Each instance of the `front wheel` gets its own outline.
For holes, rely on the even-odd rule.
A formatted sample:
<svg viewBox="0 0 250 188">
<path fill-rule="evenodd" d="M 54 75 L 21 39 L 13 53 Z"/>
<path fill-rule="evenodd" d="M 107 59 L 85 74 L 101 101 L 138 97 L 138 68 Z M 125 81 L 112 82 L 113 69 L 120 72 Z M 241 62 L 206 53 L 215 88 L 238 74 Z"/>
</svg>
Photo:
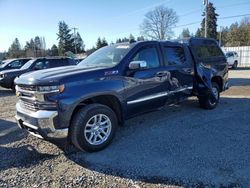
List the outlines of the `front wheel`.
<svg viewBox="0 0 250 188">
<path fill-rule="evenodd" d="M 99 104 L 91 104 L 82 108 L 77 112 L 73 118 L 71 125 L 71 129 L 70 133 L 72 142 L 78 149 L 83 150 L 90 152 L 98 151 L 103 149 L 110 143 L 114 136 L 117 125 L 117 118 L 115 112 L 107 106 Z"/>
<path fill-rule="evenodd" d="M 206 96 L 204 96 L 198 97 L 199 101 L 201 107 L 207 109 L 212 109 L 216 108 L 217 104 L 218 105 L 220 97 L 220 91 L 219 87 L 217 83 L 213 82 L 212 85 L 212 89 L 213 95 L 216 97 L 212 97 L 211 94 L 209 94 Z"/>
</svg>

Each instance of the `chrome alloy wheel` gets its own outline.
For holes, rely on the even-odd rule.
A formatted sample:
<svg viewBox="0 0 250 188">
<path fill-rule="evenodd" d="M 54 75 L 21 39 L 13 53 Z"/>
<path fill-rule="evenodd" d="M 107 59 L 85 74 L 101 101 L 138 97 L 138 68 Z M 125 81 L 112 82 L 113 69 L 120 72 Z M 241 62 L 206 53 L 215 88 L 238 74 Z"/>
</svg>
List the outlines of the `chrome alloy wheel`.
<svg viewBox="0 0 250 188">
<path fill-rule="evenodd" d="M 103 114 L 96 114 L 89 119 L 85 127 L 84 134 L 85 138 L 89 144 L 94 145 L 99 145 L 105 142 L 109 137 L 111 132 L 112 126 L 111 119 L 110 121 L 109 117 Z"/>
<path fill-rule="evenodd" d="M 217 88 L 216 87 L 212 87 L 212 92 L 215 97 L 215 100 L 210 99 L 210 103 L 213 105 L 216 104 L 217 100 L 218 102 L 219 96 L 219 92 Z"/>
</svg>

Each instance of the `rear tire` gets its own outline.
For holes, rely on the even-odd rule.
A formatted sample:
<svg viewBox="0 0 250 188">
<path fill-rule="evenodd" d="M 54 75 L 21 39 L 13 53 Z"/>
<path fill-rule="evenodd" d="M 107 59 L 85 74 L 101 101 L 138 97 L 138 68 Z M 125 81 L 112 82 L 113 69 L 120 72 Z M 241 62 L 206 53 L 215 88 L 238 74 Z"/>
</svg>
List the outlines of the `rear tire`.
<svg viewBox="0 0 250 188">
<path fill-rule="evenodd" d="M 209 109 L 210 110 L 216 108 L 217 104 L 218 105 L 220 97 L 220 91 L 219 87 L 217 83 L 213 82 L 212 84 L 212 88 L 215 95 L 216 95 L 215 100 L 213 100 L 212 96 L 211 98 L 211 94 L 209 94 L 206 96 L 204 96 L 198 97 L 200 106 L 205 109 Z"/>
<path fill-rule="evenodd" d="M 232 67 L 233 69 L 237 69 L 238 65 L 238 63 L 239 62 L 235 61 Z"/>
<path fill-rule="evenodd" d="M 74 146 L 83 151 L 93 152 L 101 150 L 108 146 L 114 137 L 116 128 L 118 124 L 117 118 L 115 114 L 112 109 L 107 106 L 99 104 L 90 104 L 80 109 L 74 116 L 71 124 L 70 133 L 71 139 Z"/>
</svg>

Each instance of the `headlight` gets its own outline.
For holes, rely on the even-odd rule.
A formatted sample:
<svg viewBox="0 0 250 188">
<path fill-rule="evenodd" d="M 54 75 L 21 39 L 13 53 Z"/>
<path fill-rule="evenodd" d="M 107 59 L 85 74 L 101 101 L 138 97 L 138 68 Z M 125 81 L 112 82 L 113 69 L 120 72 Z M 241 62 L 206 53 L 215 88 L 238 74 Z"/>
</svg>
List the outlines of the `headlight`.
<svg viewBox="0 0 250 188">
<path fill-rule="evenodd" d="M 65 87 L 63 86 L 65 85 L 60 85 L 58 86 L 38 86 L 38 92 L 58 92 L 62 93 L 63 92 Z"/>
<path fill-rule="evenodd" d="M 7 74 L 0 74 L 0 78 L 4 78 L 7 77 Z"/>
</svg>

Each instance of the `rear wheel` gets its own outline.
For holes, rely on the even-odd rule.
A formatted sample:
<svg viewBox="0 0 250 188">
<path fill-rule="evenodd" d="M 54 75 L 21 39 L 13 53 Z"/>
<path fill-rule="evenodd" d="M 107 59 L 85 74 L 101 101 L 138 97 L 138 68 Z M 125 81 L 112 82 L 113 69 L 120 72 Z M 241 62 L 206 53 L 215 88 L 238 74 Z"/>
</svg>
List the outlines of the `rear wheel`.
<svg viewBox="0 0 250 188">
<path fill-rule="evenodd" d="M 213 95 L 216 97 L 214 97 L 210 94 L 209 94 L 206 96 L 198 97 L 199 101 L 201 107 L 207 109 L 212 109 L 216 108 L 216 107 L 218 104 L 220 97 L 220 91 L 219 87 L 217 83 L 213 82 L 212 85 L 212 89 Z"/>
<path fill-rule="evenodd" d="M 233 69 L 237 69 L 238 65 L 238 63 L 239 62 L 235 61 L 232 67 Z"/>
<path fill-rule="evenodd" d="M 117 118 L 115 112 L 107 106 L 99 104 L 91 104 L 81 108 L 73 118 L 71 126 L 71 138 L 72 142 L 78 149 L 83 150 L 90 152 L 98 151 L 103 149 L 110 143 L 114 136 L 117 125 Z"/>
</svg>

